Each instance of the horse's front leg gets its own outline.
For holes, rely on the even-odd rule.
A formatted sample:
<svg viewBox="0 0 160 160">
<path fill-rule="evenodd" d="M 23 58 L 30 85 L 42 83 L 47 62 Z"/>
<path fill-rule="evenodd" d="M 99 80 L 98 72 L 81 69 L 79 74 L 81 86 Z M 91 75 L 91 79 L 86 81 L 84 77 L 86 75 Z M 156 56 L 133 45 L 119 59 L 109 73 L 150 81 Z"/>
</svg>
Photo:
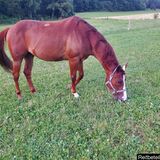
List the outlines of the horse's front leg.
<svg viewBox="0 0 160 160">
<path fill-rule="evenodd" d="M 77 85 L 82 79 L 84 75 L 83 67 L 83 63 L 81 62 L 78 67 L 79 75 L 78 79 L 76 80 L 75 85 Z"/>
<path fill-rule="evenodd" d="M 76 91 L 76 80 L 77 72 L 79 64 L 80 63 L 79 58 L 75 57 L 76 58 L 73 58 L 69 60 L 70 72 L 71 82 L 72 80 L 71 88 L 71 92 L 74 96 L 76 98 L 80 97 L 79 96 L 79 95 Z"/>
<path fill-rule="evenodd" d="M 31 77 L 31 73 L 33 64 L 33 60 L 34 56 L 32 54 L 28 53 L 25 57 L 24 60 L 25 58 L 25 64 L 23 73 L 25 74 L 27 80 L 31 93 L 37 92 L 36 91 L 36 90 L 33 84 Z"/>
</svg>

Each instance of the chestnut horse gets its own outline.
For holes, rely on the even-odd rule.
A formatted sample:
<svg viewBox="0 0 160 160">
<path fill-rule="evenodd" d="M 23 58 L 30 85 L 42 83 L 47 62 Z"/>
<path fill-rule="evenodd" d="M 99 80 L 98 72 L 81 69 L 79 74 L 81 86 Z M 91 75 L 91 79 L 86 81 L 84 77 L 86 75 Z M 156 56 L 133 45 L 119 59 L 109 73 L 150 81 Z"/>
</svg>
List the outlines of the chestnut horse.
<svg viewBox="0 0 160 160">
<path fill-rule="evenodd" d="M 24 20 L 18 22 L 14 25 L 0 32 L 0 64 L 5 70 L 9 71 L 13 74 L 13 78 L 15 83 L 16 92 L 18 99 L 22 98 L 18 80 L 22 61 L 24 58 L 25 62 L 24 72 L 31 92 L 34 93 L 36 90 L 32 82 L 31 75 L 33 60 L 34 56 L 46 61 L 57 61 L 68 60 L 70 68 L 70 75 L 72 83 L 71 86 L 71 93 L 76 97 L 80 97 L 76 91 L 76 86 L 80 81 L 83 77 L 84 73 L 83 68 L 83 62 L 87 57 L 91 55 L 97 58 L 103 67 L 106 73 L 106 85 L 111 93 L 112 93 L 114 98 L 120 101 L 125 101 L 127 97 L 125 82 L 125 72 L 126 64 L 123 68 L 119 63 L 112 47 L 105 39 L 95 28 L 79 17 L 74 16 L 72 17 L 58 21 L 46 21 Z M 8 58 L 4 50 L 4 43 L 6 39 L 12 57 L 12 61 Z"/>
</svg>

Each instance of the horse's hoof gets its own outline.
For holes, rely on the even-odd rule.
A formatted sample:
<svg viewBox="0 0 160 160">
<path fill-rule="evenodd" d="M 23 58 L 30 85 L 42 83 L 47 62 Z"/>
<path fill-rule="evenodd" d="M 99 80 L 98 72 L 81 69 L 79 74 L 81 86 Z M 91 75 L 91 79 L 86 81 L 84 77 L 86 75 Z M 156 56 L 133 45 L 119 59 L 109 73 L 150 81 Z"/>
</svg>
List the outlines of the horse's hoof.
<svg viewBox="0 0 160 160">
<path fill-rule="evenodd" d="M 78 93 L 71 93 L 73 94 L 75 98 L 79 98 L 80 97 Z"/>
<path fill-rule="evenodd" d="M 34 87 L 32 90 L 31 88 L 31 92 L 33 95 L 36 91 L 36 89 Z"/>
<path fill-rule="evenodd" d="M 18 99 L 18 100 L 22 100 L 22 96 L 21 95 L 17 95 Z"/>
</svg>

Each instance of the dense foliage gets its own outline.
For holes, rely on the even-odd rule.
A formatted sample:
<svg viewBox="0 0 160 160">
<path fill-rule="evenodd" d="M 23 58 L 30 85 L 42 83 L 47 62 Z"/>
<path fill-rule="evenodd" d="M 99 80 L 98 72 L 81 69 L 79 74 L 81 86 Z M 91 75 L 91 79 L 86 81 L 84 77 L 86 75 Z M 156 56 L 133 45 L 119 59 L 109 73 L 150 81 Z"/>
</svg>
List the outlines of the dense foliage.
<svg viewBox="0 0 160 160">
<path fill-rule="evenodd" d="M 62 18 L 67 17 L 74 14 L 74 10 L 75 12 L 94 11 L 120 11 L 139 10 L 143 10 L 147 8 L 156 9 L 156 8 L 160 8 L 160 0 L 4 0 L 0 0 L 0 17 L 4 17 L 5 16 L 9 17 L 28 18 L 38 18 L 47 17 L 51 18 L 55 17 L 58 18 Z"/>
<path fill-rule="evenodd" d="M 67 17 L 74 14 L 73 7 L 73 6 L 70 0 L 4 0 L 0 0 L 0 15 L 3 16 L 11 17 L 26 18 L 38 18 L 47 17 L 54 18 L 52 17 L 61 18 Z"/>
<path fill-rule="evenodd" d="M 76 12 L 91 11 L 97 11 L 101 10 L 112 11 L 126 11 L 139 10 L 143 10 L 147 8 L 156 9 L 156 8 L 160 8 L 160 0 L 77 0 L 79 1 L 75 0 L 73 1 L 74 7 Z"/>
</svg>

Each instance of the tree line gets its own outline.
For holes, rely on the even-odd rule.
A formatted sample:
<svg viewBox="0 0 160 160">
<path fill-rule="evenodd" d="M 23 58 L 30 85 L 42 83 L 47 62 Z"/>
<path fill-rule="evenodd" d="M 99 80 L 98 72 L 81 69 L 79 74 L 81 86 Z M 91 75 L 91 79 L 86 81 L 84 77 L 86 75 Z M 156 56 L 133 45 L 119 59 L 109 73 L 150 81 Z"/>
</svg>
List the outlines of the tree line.
<svg viewBox="0 0 160 160">
<path fill-rule="evenodd" d="M 146 8 L 157 9 L 155 8 L 160 8 L 160 0 L 0 0 L 0 17 L 15 17 L 20 19 L 29 18 L 33 19 L 50 18 L 64 18 L 69 16 L 74 15 L 75 12 L 96 11 L 126 11 L 141 10 L 145 10 Z"/>
<path fill-rule="evenodd" d="M 148 8 L 155 9 L 160 8 L 160 0 L 74 0 L 73 2 L 75 11 L 77 12 L 92 11 L 129 11 L 140 10 L 144 10 Z"/>
<path fill-rule="evenodd" d="M 3 16 L 21 18 L 29 18 L 36 19 L 40 18 L 45 17 L 53 18 L 66 17 L 70 16 L 74 14 L 73 5 L 72 1 L 68 0 L 0 0 L 0 15 Z"/>
</svg>

